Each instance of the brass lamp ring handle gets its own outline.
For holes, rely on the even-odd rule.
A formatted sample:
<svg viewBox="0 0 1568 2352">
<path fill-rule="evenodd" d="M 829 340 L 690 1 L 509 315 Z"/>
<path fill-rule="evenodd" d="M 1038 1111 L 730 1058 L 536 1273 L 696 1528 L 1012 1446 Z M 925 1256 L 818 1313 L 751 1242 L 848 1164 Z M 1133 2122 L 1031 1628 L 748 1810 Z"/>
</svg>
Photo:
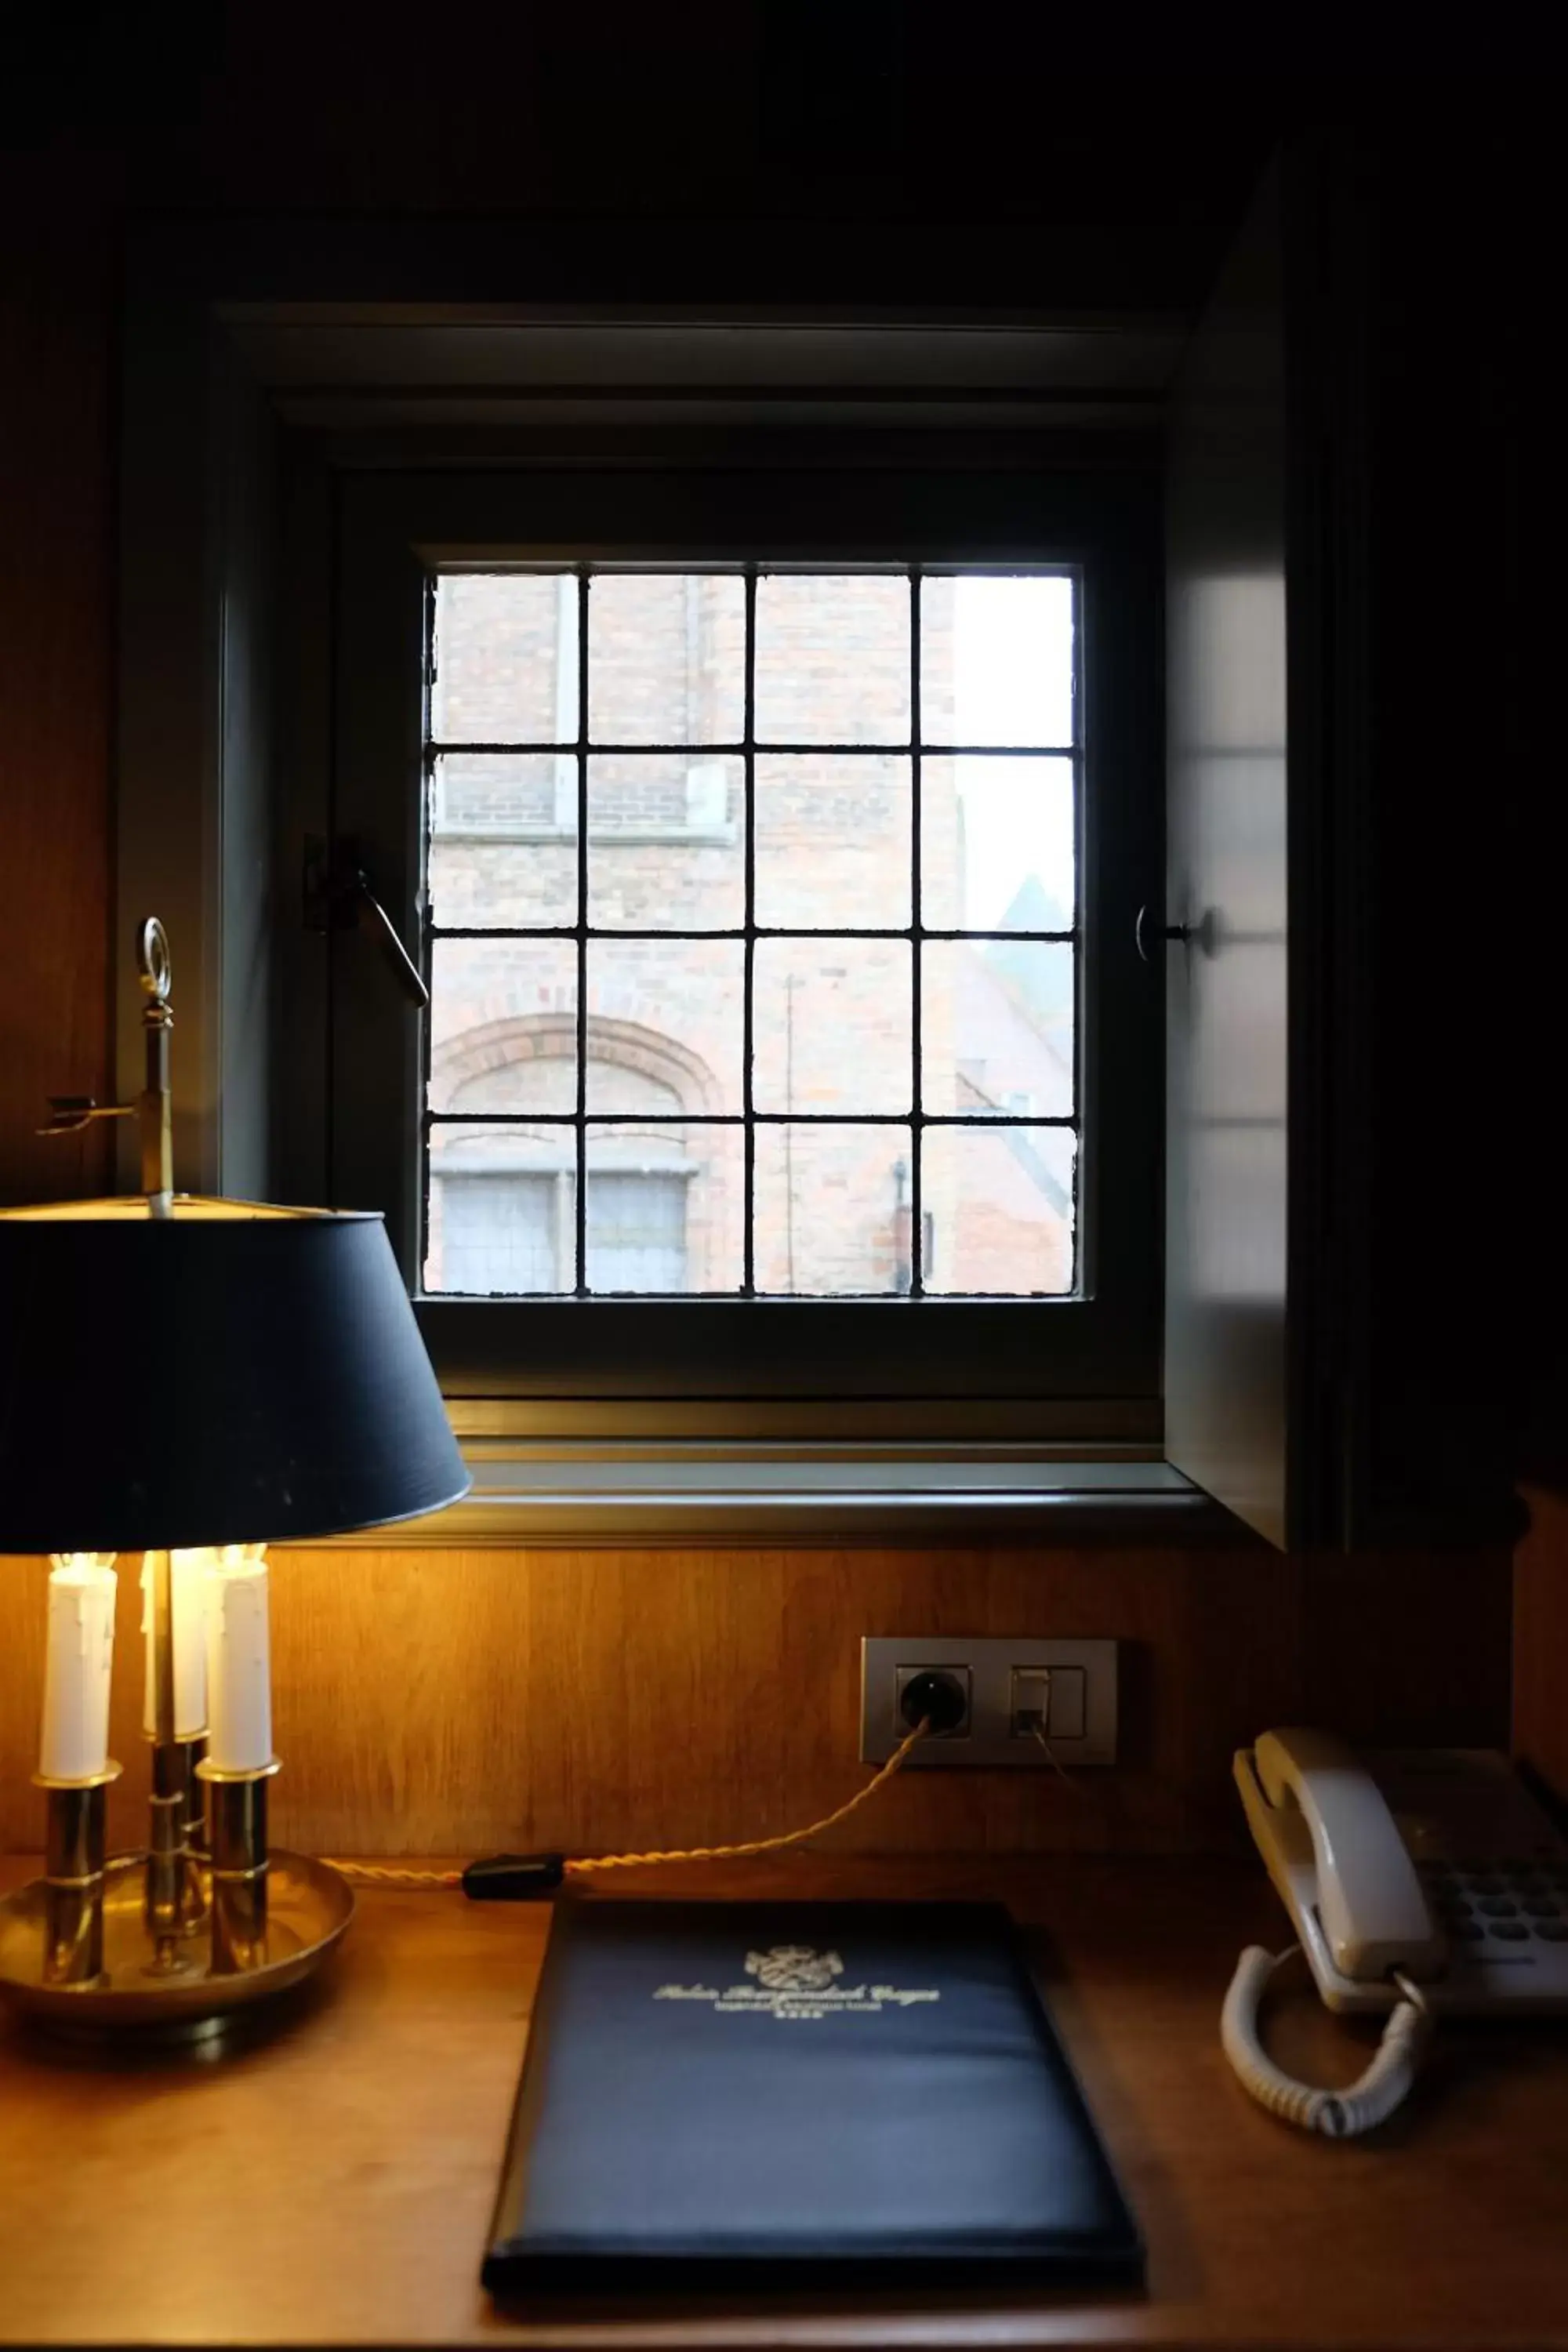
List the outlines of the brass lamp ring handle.
<svg viewBox="0 0 1568 2352">
<path fill-rule="evenodd" d="M 137 961 L 142 988 L 153 1003 L 161 1006 L 168 1002 L 172 982 L 172 966 L 167 937 L 162 922 L 156 918 L 148 918 L 141 924 L 137 945 Z"/>
</svg>

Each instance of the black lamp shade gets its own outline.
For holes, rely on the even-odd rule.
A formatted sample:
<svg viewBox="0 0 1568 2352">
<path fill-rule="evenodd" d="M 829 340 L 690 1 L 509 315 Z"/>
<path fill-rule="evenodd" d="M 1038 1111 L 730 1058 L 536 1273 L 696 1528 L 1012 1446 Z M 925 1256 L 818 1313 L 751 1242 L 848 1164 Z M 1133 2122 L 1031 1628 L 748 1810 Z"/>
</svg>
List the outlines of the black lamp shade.
<svg viewBox="0 0 1568 2352">
<path fill-rule="evenodd" d="M 380 1217 L 178 1201 L 173 1218 L 154 1221 L 137 1201 L 76 1203 L 60 1212 L 0 1213 L 0 1551 L 125 1550 L 306 1538 L 389 1522 L 434 1510 L 463 1495 L 469 1483 Z"/>
</svg>

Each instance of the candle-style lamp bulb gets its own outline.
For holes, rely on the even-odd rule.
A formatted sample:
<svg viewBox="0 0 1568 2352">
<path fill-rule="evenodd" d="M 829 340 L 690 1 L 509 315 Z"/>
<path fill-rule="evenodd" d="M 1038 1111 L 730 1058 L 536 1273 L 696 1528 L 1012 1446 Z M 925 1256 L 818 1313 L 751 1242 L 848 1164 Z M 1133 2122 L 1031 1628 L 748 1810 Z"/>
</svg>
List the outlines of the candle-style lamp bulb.
<svg viewBox="0 0 1568 2352">
<path fill-rule="evenodd" d="M 265 1544 L 228 1545 L 206 1553 L 205 1617 L 207 1646 L 208 1763 L 217 1771 L 240 1772 L 260 1769 L 272 1762 L 268 1601 L 268 1578 Z"/>
<path fill-rule="evenodd" d="M 43 1979 L 47 1986 L 73 1989 L 97 1985 L 102 1973 L 106 1784 L 119 1770 L 108 1758 L 108 1727 L 117 1583 L 112 1554 L 51 1554 L 44 1697 L 37 1779 L 48 1793 L 46 1843 Z"/>
<path fill-rule="evenodd" d="M 52 1781 L 86 1782 L 103 1773 L 108 1764 L 108 1724 L 117 1583 L 112 1554 L 74 1553 L 51 1555 L 44 1703 L 39 1751 L 39 1778 Z"/>
<path fill-rule="evenodd" d="M 203 1548 L 170 1551 L 174 1695 L 173 1737 L 180 1743 L 198 1738 L 206 1731 L 207 1711 L 205 1603 L 205 1579 L 208 1563 L 215 1555 Z M 159 1733 L 153 1560 L 148 1555 L 142 1569 L 142 1631 L 145 1639 L 143 1727 L 147 1738 L 155 1739 Z"/>
<path fill-rule="evenodd" d="M 205 1580 L 209 1718 L 208 1756 L 196 1770 L 208 1786 L 210 1798 L 212 1967 L 216 1975 L 243 1972 L 266 1964 L 268 1897 L 268 1781 L 279 1767 L 272 1754 L 268 1576 L 264 1544 L 230 1545 L 210 1555 Z"/>
</svg>

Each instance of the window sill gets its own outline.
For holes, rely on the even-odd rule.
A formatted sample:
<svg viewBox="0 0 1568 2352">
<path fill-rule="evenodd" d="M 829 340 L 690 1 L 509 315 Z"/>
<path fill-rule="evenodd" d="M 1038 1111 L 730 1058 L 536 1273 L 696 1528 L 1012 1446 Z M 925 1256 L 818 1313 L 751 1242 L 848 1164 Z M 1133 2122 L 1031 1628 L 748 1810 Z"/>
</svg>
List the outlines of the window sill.
<svg viewBox="0 0 1568 2352">
<path fill-rule="evenodd" d="M 468 1440 L 463 1447 L 474 1485 L 467 1498 L 438 1514 L 335 1539 L 353 1547 L 742 1542 L 835 1544 L 1046 1542 L 1213 1543 L 1235 1538 L 1237 1524 L 1205 1494 L 1159 1458 L 1046 1458 L 1040 1448 L 699 1444 Z"/>
</svg>

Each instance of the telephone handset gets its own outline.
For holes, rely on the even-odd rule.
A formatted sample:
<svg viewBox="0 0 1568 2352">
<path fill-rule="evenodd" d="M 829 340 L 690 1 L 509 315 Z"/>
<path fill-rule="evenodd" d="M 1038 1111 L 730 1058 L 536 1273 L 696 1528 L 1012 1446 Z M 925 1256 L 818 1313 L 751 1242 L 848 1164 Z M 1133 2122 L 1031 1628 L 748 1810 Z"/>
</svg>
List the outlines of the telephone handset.
<svg viewBox="0 0 1568 2352">
<path fill-rule="evenodd" d="M 1350 2092 L 1331 2094 L 1290 2082 L 1263 2054 L 1255 2018 L 1269 1977 L 1284 1958 L 1251 1947 L 1239 1962 L 1221 2022 L 1226 2050 L 1249 2089 L 1275 2112 L 1310 2128 L 1346 2136 L 1384 2119 L 1410 2086 L 1424 2031 L 1436 2013 L 1568 2012 L 1568 1851 L 1501 1758 L 1485 1750 L 1389 1751 L 1363 1760 L 1331 1734 L 1300 1729 L 1270 1732 L 1235 1758 L 1235 1773 L 1250 1826 L 1325 2004 L 1336 2011 L 1390 2011 L 1390 2024 L 1373 2066 Z"/>
</svg>

